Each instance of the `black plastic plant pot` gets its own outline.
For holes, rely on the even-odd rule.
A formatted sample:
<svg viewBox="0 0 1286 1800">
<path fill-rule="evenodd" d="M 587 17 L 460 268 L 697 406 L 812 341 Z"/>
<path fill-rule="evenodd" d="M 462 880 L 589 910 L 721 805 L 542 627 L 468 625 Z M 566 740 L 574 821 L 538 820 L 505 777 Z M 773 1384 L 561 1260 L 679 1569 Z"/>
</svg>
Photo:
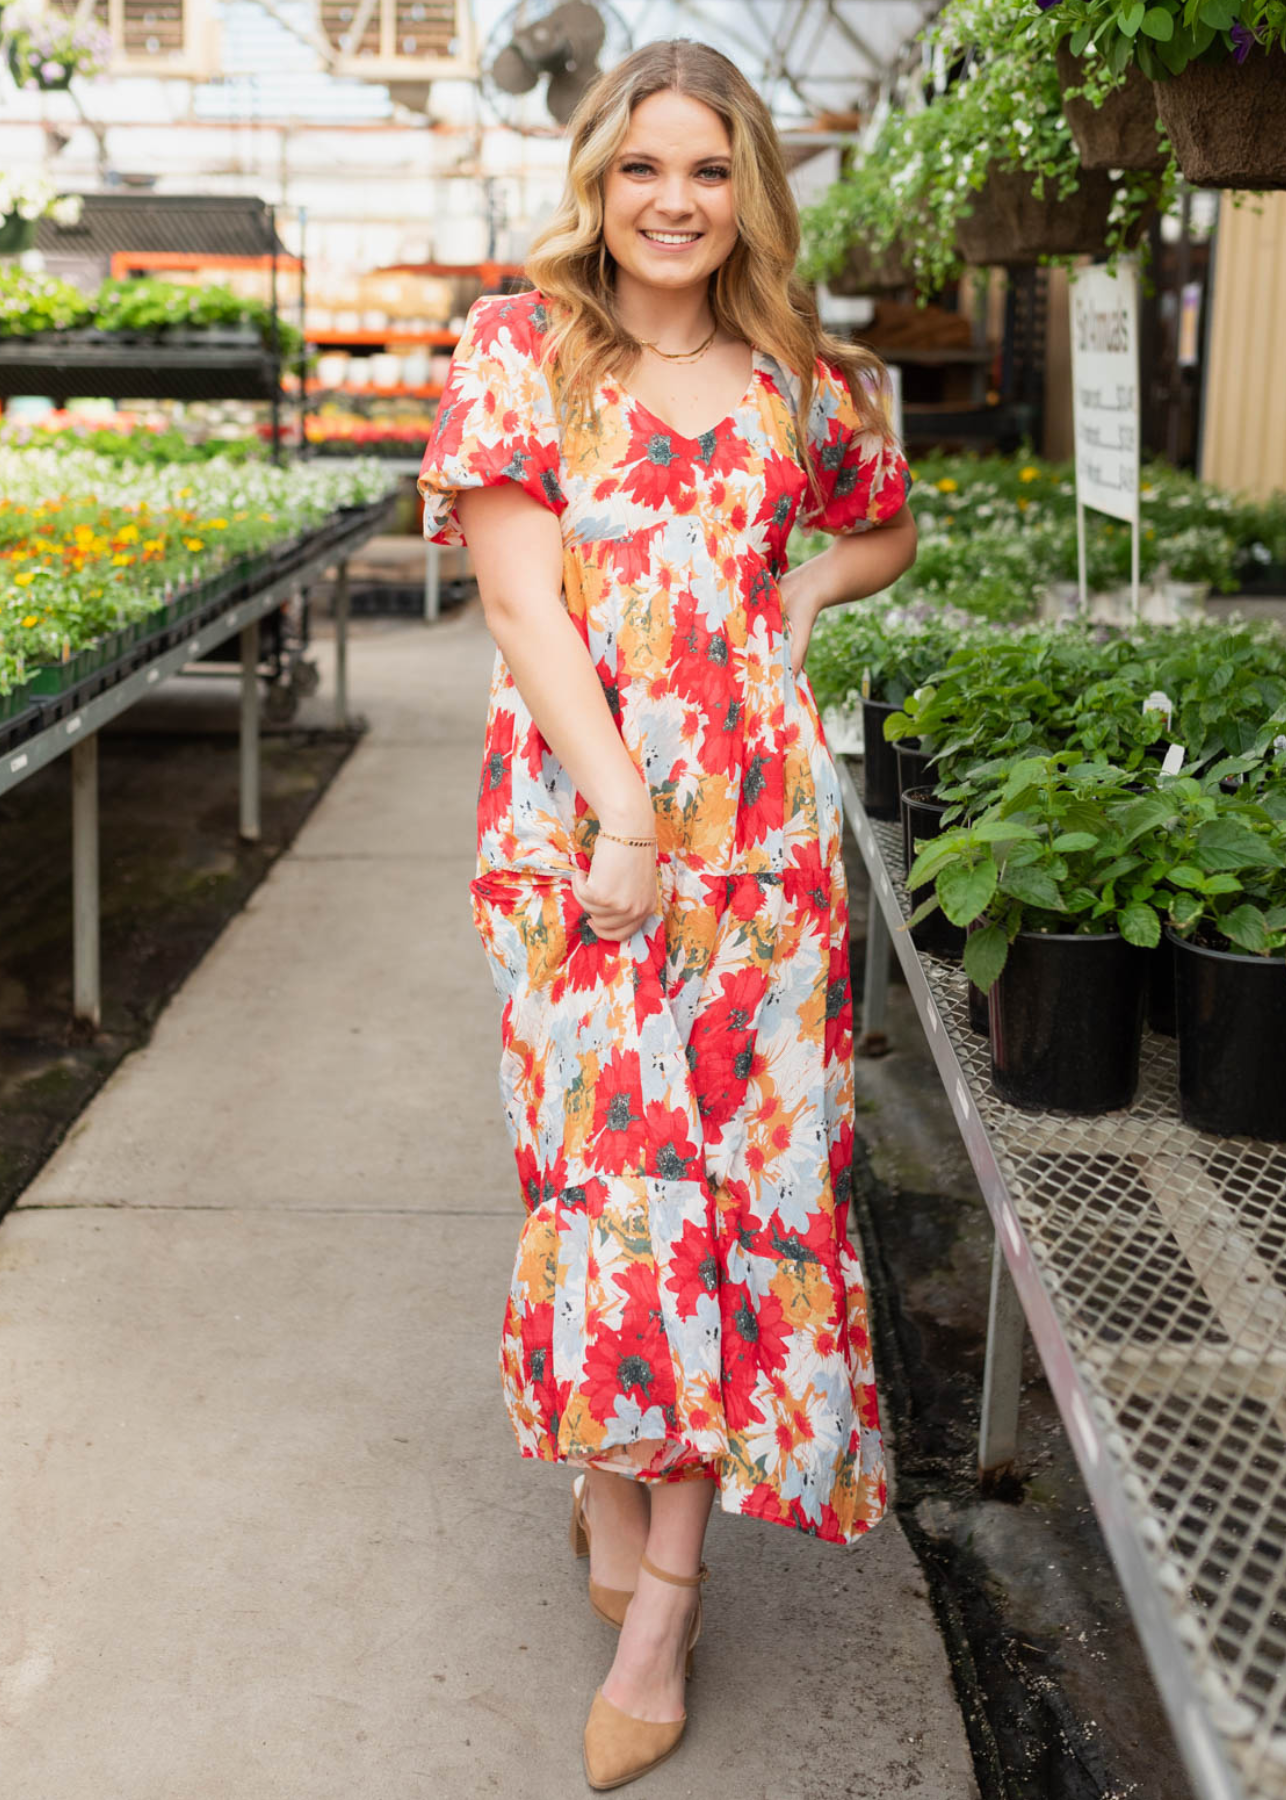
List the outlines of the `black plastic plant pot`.
<svg viewBox="0 0 1286 1800">
<path fill-rule="evenodd" d="M 895 747 L 897 764 L 897 782 L 899 798 L 903 792 L 927 786 L 932 789 L 935 781 L 931 767 L 932 753 L 922 750 L 919 739 L 908 739 L 898 742 Z"/>
<path fill-rule="evenodd" d="M 1090 1115 L 1128 1107 L 1136 1092 L 1148 963 L 1147 954 L 1115 933 L 1088 935 L 1020 932 L 1011 944 L 1008 960 L 989 994 L 993 1082 L 998 1096 L 1022 1109 Z"/>
<path fill-rule="evenodd" d="M 914 860 L 914 843 L 935 837 L 943 831 L 942 818 L 949 803 L 935 800 L 931 786 L 904 790 L 900 798 L 903 838 L 903 852 L 907 873 Z M 926 954 L 957 961 L 962 957 L 966 935 L 964 928 L 953 925 L 939 907 L 911 928 L 910 936 L 917 949 Z M 913 904 L 918 905 L 929 895 L 927 884 L 910 895 Z"/>
<path fill-rule="evenodd" d="M 968 1021 L 970 1030 L 975 1034 L 984 1037 L 990 1037 L 990 1012 L 989 997 L 971 980 L 967 980 Z M 967 928 L 966 935 L 982 929 L 989 922 L 984 915 Z"/>
<path fill-rule="evenodd" d="M 1173 944 L 1169 937 L 1163 933 L 1159 944 L 1148 953 L 1149 963 L 1147 1021 L 1151 1030 L 1159 1034 L 1174 1037 L 1176 1033 L 1175 1002 L 1175 962 Z"/>
<path fill-rule="evenodd" d="M 891 821 L 899 816 L 897 766 L 894 745 L 885 741 L 883 730 L 885 720 L 902 709 L 895 704 L 864 699 L 862 703 L 864 747 L 864 804 L 869 817 Z"/>
<path fill-rule="evenodd" d="M 977 1036 L 990 1037 L 990 1008 L 988 996 L 972 981 L 967 981 L 969 1029 Z"/>
<path fill-rule="evenodd" d="M 1286 1036 L 1286 959 L 1208 949 L 1166 932 L 1172 937 L 1175 961 L 1175 1006 L 1178 1044 L 1180 1113 L 1187 1124 L 1220 1136 L 1249 1136 L 1273 1142 L 1286 1142 L 1286 1082 L 1282 1076 L 1280 1048 Z"/>
</svg>

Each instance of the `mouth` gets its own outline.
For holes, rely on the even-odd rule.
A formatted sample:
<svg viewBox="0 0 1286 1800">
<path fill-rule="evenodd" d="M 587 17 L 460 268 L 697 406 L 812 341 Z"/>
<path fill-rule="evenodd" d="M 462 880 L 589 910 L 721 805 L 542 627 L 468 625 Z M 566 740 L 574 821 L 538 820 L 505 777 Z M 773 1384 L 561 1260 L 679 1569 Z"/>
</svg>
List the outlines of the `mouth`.
<svg viewBox="0 0 1286 1800">
<path fill-rule="evenodd" d="M 645 240 L 665 250 L 681 250 L 699 242 L 704 233 L 697 232 L 680 232 L 643 229 L 641 233 Z"/>
</svg>

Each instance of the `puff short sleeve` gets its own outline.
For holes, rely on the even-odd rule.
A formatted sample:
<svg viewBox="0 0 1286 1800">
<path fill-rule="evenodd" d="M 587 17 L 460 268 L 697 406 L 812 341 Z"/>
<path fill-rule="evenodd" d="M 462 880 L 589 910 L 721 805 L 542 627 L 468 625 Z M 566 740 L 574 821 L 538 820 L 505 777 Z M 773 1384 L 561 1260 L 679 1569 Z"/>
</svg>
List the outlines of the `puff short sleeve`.
<svg viewBox="0 0 1286 1800">
<path fill-rule="evenodd" d="M 484 296 L 473 303 L 458 341 L 416 482 L 424 501 L 424 537 L 429 541 L 449 546 L 466 543 L 455 504 L 459 491 L 513 481 L 556 515 L 567 505 L 559 480 L 560 456 L 559 433 L 547 376 L 539 365 L 539 335 L 544 309 L 530 305 L 530 296 Z"/>
<path fill-rule="evenodd" d="M 806 530 L 822 530 L 836 535 L 861 533 L 894 516 L 906 501 L 913 477 L 901 445 L 892 432 L 862 431 L 847 383 L 837 368 L 819 356 L 816 366 L 817 381 L 808 420 L 808 456 L 821 481 L 822 500 L 819 505 L 805 492 L 797 522 Z"/>
</svg>

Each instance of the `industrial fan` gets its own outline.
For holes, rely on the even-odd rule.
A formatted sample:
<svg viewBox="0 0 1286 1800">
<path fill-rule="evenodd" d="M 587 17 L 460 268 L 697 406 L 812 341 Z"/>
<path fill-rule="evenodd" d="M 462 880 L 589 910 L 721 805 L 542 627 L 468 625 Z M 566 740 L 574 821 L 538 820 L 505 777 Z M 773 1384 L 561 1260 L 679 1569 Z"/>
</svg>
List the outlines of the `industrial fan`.
<svg viewBox="0 0 1286 1800">
<path fill-rule="evenodd" d="M 609 4 L 590 4 L 588 0 L 522 0 L 504 14 L 491 34 L 482 59 L 482 88 L 502 123 L 517 131 L 524 130 L 523 109 L 515 103 L 545 80 L 544 103 L 551 120 L 566 126 L 581 96 L 604 66 L 612 66 L 632 48 L 628 26 Z"/>
</svg>

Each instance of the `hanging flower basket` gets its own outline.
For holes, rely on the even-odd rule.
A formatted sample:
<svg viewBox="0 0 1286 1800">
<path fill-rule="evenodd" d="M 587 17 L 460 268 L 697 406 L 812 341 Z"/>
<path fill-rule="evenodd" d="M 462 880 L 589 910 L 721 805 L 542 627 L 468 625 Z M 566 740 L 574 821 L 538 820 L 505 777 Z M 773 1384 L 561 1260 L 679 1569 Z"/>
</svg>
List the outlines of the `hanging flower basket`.
<svg viewBox="0 0 1286 1800">
<path fill-rule="evenodd" d="M 1067 90 L 1084 84 L 1087 68 L 1085 61 L 1073 54 L 1065 39 L 1056 46 L 1056 65 L 1063 92 L 1063 109 L 1077 146 L 1083 168 L 1094 171 L 1117 169 L 1159 173 L 1165 169 L 1168 157 L 1160 145 L 1157 124 L 1157 101 L 1152 84 L 1135 64 L 1129 65 L 1123 85 L 1107 93 L 1097 108 L 1085 96 L 1068 97 Z"/>
<path fill-rule="evenodd" d="M 1103 254 L 1116 183 L 1105 172 L 1085 171 L 1073 193 L 1058 199 L 1053 180 L 1046 180 L 1044 198 L 1034 195 L 1032 174 L 992 168 L 985 184 L 972 199 L 972 213 L 956 222 L 956 244 L 966 263 L 977 266 L 1033 264 L 1043 255 Z M 1142 213 L 1126 243 L 1137 242 L 1149 217 Z"/>
<path fill-rule="evenodd" d="M 1194 186 L 1240 189 L 1286 189 L 1286 49 L 1279 46 L 1267 51 L 1252 50 L 1244 61 L 1192 62 L 1178 75 L 1153 84 L 1160 117 L 1172 141 L 1184 177 Z"/>
<path fill-rule="evenodd" d="M 36 221 L 25 217 L 21 213 L 11 212 L 0 219 L 0 254 L 16 254 L 31 248 L 35 241 L 36 233 Z"/>
<path fill-rule="evenodd" d="M 68 90 L 76 66 L 56 59 L 45 58 L 20 47 L 16 41 L 10 41 L 8 53 L 9 68 L 19 87 L 34 86 L 47 91 Z"/>
<path fill-rule="evenodd" d="M 845 263 L 838 273 L 826 278 L 826 285 L 831 292 L 840 296 L 862 296 L 894 291 L 914 284 L 914 272 L 903 260 L 896 242 L 883 250 L 873 251 L 860 241 L 850 245 Z"/>
</svg>

